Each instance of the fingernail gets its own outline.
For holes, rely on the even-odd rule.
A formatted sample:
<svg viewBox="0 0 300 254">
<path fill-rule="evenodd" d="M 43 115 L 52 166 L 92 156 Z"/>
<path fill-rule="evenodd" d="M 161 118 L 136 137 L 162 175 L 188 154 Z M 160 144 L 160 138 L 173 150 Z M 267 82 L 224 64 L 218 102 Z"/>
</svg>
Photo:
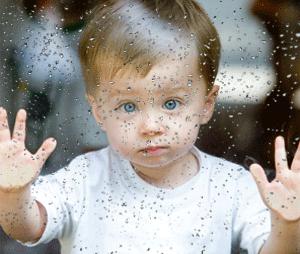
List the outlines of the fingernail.
<svg viewBox="0 0 300 254">
<path fill-rule="evenodd" d="M 250 166 L 255 163 L 259 164 L 258 163 L 258 161 L 254 158 L 250 156 L 246 156 L 243 162 L 243 164 L 249 171 Z"/>
<path fill-rule="evenodd" d="M 283 136 L 277 136 L 277 140 L 282 141 L 280 142 L 284 141 L 284 140 Z"/>
<path fill-rule="evenodd" d="M 19 112 L 25 114 L 26 116 L 26 110 L 24 109 L 20 109 Z"/>
</svg>

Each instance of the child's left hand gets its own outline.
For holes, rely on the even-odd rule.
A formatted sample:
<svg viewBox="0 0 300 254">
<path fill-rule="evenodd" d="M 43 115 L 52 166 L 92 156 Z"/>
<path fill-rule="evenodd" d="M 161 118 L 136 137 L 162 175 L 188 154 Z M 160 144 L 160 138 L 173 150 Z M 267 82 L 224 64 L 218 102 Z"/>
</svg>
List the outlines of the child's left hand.
<svg viewBox="0 0 300 254">
<path fill-rule="evenodd" d="M 276 137 L 275 144 L 275 158 L 276 176 L 273 181 L 269 182 L 263 169 L 259 164 L 253 164 L 250 166 L 250 170 L 256 182 L 262 198 L 269 209 L 282 219 L 285 221 L 296 221 L 300 219 L 300 142 L 292 162 L 291 169 L 288 165 L 286 156 L 285 143 L 283 137 Z"/>
</svg>

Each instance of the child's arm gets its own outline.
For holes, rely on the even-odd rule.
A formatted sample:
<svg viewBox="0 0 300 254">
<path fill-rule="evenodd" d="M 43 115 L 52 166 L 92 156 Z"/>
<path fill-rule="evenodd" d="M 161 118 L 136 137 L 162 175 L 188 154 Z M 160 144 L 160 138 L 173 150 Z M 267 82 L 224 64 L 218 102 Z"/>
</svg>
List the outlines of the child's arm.
<svg viewBox="0 0 300 254">
<path fill-rule="evenodd" d="M 19 191 L 15 193 L 10 193 L 0 192 L 0 224 L 3 229 L 5 233 L 14 239 L 19 240 L 23 242 L 32 242 L 40 238 L 44 230 L 47 221 L 47 217 L 46 212 L 43 206 L 35 201 L 31 196 L 30 191 L 30 187 L 26 187 L 23 191 Z"/>
<path fill-rule="evenodd" d="M 300 253 L 300 142 L 290 169 L 289 168 L 287 163 L 284 139 L 281 137 L 277 137 L 275 143 L 275 153 L 276 177 L 272 182 L 268 182 L 263 169 L 260 165 L 256 164 L 251 165 L 250 169 L 259 189 L 262 198 L 271 211 L 271 217 L 272 225 L 271 232 L 266 242 L 262 248 L 260 254 L 284 254 Z"/>
<path fill-rule="evenodd" d="M 25 147 L 25 128 L 26 114 L 25 110 L 20 110 L 17 115 L 14 130 L 12 136 L 9 130 L 6 111 L 0 107 L 0 226 L 4 229 L 5 233 L 13 238 L 24 242 L 37 240 L 43 233 L 47 220 L 47 215 L 43 206 L 34 200 L 31 194 L 31 184 L 38 176 L 45 161 L 53 151 L 56 145 L 55 140 L 51 139 L 46 140 L 36 154 L 31 154 Z"/>
</svg>

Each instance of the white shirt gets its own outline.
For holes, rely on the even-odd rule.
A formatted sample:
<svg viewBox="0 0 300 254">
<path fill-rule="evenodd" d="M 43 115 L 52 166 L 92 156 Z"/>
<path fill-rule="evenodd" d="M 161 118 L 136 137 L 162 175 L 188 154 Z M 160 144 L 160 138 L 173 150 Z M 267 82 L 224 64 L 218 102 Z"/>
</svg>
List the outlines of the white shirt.
<svg viewBox="0 0 300 254">
<path fill-rule="evenodd" d="M 48 214 L 48 220 L 46 228 L 40 240 L 35 243 L 24 243 L 28 246 L 34 246 L 41 243 L 46 243 L 55 238 L 59 238 L 62 254 L 105 254 L 116 253 L 121 254 L 162 253 L 166 254 L 237 253 L 239 246 L 250 253 L 257 253 L 270 232 L 270 214 L 260 198 L 256 185 L 249 172 L 237 165 L 222 159 L 203 153 L 195 147 L 191 150 L 199 161 L 200 169 L 194 177 L 178 187 L 172 189 L 158 188 L 148 183 L 138 176 L 128 161 L 118 155 L 109 145 L 107 148 L 76 157 L 69 166 L 53 174 L 46 176 L 40 176 L 33 187 L 33 193 L 38 201 L 44 205 Z"/>
</svg>

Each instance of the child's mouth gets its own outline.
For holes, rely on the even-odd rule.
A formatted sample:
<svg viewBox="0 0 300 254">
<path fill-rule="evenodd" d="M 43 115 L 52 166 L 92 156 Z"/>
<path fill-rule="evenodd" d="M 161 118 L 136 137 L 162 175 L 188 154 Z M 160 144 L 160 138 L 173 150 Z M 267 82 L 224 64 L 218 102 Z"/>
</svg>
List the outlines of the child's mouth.
<svg viewBox="0 0 300 254">
<path fill-rule="evenodd" d="M 166 146 L 150 146 L 146 148 L 141 150 L 144 155 L 159 155 L 165 152 L 167 148 Z"/>
</svg>

